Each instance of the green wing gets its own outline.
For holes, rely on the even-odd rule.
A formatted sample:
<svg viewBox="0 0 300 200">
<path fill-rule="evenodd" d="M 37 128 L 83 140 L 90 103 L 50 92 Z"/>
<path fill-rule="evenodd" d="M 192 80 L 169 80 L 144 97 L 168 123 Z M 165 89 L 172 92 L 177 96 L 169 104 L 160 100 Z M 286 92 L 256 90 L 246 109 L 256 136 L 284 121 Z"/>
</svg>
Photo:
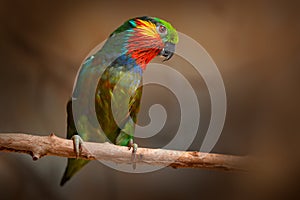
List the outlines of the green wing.
<svg viewBox="0 0 300 200">
<path fill-rule="evenodd" d="M 97 87 L 96 102 L 96 111 L 99 122 L 103 131 L 111 143 L 124 146 L 128 145 L 129 140 L 133 138 L 134 130 L 135 125 L 137 121 L 137 115 L 139 111 L 140 106 L 140 102 L 142 94 L 142 86 L 140 87 L 142 80 L 141 74 L 137 72 L 130 70 L 123 66 L 116 67 L 110 67 L 106 69 L 101 78 L 99 82 Z"/>
<path fill-rule="evenodd" d="M 130 139 L 133 139 L 134 130 L 139 110 L 142 93 L 142 87 L 139 87 L 142 80 L 141 74 L 128 69 L 123 66 L 115 67 L 111 66 L 106 68 L 101 77 L 96 88 L 91 87 L 91 78 L 100 71 L 95 72 L 95 70 L 103 70 L 103 67 L 93 67 L 88 68 L 88 64 L 82 68 L 77 81 L 73 96 L 75 96 L 81 93 L 85 98 L 76 99 L 75 103 L 86 103 L 93 93 L 95 104 L 95 108 L 85 108 L 79 112 L 79 115 L 75 120 L 72 111 L 72 101 L 69 101 L 67 108 L 68 119 L 67 132 L 67 138 L 71 139 L 73 135 L 77 134 L 81 136 L 84 141 L 95 141 L 100 142 L 109 141 L 118 145 L 127 146 Z M 89 161 L 69 158 L 66 170 L 61 181 L 61 186 L 67 181 Z M 98 125 L 88 117 L 95 111 L 97 116 Z M 120 123 L 116 123 L 115 118 L 120 119 Z M 112 107 L 116 108 L 112 113 Z M 98 128 L 100 123 L 101 129 Z"/>
</svg>

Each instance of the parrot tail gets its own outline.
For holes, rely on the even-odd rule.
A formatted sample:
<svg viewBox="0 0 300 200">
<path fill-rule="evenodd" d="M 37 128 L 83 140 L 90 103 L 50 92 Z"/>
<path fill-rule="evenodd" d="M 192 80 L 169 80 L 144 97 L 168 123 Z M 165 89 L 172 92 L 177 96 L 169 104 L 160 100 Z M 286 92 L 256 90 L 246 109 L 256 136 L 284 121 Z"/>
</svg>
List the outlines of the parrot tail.
<svg viewBox="0 0 300 200">
<path fill-rule="evenodd" d="M 73 158 L 68 158 L 68 163 L 61 181 L 60 184 L 62 186 L 78 171 L 86 164 L 90 161 L 86 160 L 85 160 Z M 71 139 L 73 136 L 77 134 L 77 133 L 74 122 L 72 111 L 72 101 L 70 100 L 67 105 L 67 139 Z"/>
<path fill-rule="evenodd" d="M 85 160 L 73 158 L 68 158 L 68 162 L 67 167 L 61 180 L 60 185 L 63 186 L 70 178 L 86 164 L 90 161 L 86 160 Z"/>
</svg>

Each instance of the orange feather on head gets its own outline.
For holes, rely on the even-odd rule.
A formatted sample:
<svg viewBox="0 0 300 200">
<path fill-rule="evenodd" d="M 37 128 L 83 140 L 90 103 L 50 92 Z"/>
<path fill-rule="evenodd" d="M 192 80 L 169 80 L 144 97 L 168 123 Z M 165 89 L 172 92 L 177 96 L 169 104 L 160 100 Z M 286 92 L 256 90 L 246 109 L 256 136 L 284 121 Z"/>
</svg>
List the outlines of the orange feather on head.
<svg viewBox="0 0 300 200">
<path fill-rule="evenodd" d="M 138 19 L 134 22 L 136 22 L 136 26 L 133 30 L 132 34 L 129 38 L 128 41 L 127 50 L 128 48 L 127 54 L 134 58 L 137 64 L 144 70 L 145 70 L 146 66 L 152 59 L 158 55 L 164 46 L 164 44 L 161 38 L 156 29 L 156 25 L 153 23 L 149 21 L 145 21 L 140 19 Z"/>
</svg>

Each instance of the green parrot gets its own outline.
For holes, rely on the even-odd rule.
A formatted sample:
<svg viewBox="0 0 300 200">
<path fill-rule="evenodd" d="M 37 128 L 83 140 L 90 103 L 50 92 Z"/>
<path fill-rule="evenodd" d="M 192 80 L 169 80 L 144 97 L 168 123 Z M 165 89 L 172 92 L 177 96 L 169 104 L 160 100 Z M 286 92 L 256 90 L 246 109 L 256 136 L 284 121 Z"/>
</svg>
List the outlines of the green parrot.
<svg viewBox="0 0 300 200">
<path fill-rule="evenodd" d="M 178 42 L 178 34 L 171 24 L 159 18 L 143 16 L 128 20 L 113 32 L 109 37 L 101 49 L 84 61 L 77 77 L 71 100 L 67 103 L 67 139 L 73 139 L 74 145 L 74 150 L 77 156 L 80 154 L 80 146 L 82 141 L 105 142 L 110 142 L 117 145 L 126 146 L 133 149 L 132 151 L 134 156 L 138 146 L 133 141 L 133 137 L 142 94 L 142 75 L 148 63 L 155 57 L 159 55 L 164 56 L 166 61 L 171 58 L 175 50 L 175 46 Z M 68 163 L 60 184 L 63 185 L 78 171 L 90 161 L 74 158 L 69 158 Z"/>
</svg>

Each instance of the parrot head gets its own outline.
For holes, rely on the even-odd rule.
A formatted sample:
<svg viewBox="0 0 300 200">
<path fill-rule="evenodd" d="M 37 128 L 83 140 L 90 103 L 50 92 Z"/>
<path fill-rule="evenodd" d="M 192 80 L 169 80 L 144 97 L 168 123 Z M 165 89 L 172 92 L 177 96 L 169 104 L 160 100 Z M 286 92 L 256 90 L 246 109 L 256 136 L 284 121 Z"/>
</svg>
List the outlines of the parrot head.
<svg viewBox="0 0 300 200">
<path fill-rule="evenodd" d="M 144 70 L 149 62 L 155 57 L 159 55 L 165 57 L 164 61 L 169 60 L 173 55 L 175 51 L 175 46 L 178 42 L 178 36 L 177 32 L 171 24 L 161 19 L 154 17 L 150 17 L 144 16 L 142 17 L 138 17 L 128 20 L 111 34 L 109 38 L 117 37 L 115 36 L 121 34 L 124 39 L 122 43 L 122 53 L 134 59 L 137 65 L 138 65 Z"/>
</svg>

